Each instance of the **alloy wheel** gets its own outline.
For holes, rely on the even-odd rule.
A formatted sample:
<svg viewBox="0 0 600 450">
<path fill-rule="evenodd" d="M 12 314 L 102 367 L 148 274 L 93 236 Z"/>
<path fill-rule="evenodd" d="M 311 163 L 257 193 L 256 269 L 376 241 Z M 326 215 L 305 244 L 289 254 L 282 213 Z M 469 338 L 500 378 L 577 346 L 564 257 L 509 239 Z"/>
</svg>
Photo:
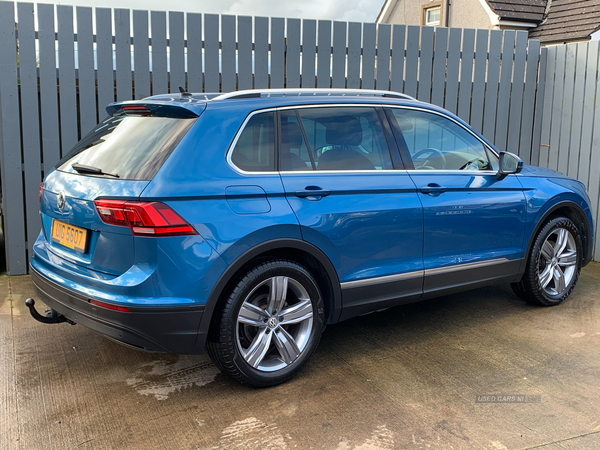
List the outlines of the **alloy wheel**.
<svg viewBox="0 0 600 450">
<path fill-rule="evenodd" d="M 540 286 L 546 294 L 554 297 L 562 295 L 568 287 L 575 276 L 577 267 L 577 248 L 575 239 L 572 233 L 568 230 L 564 228 L 557 228 L 550 233 L 546 238 L 541 248 L 538 267 L 538 279 Z"/>
<path fill-rule="evenodd" d="M 253 368 L 261 371 L 270 372 L 282 369 L 292 364 L 302 353 L 308 344 L 313 323 L 313 305 L 307 290 L 299 281 L 287 276 L 276 276 L 267 279 L 258 284 L 246 297 L 238 313 L 236 332 L 236 343 L 243 358 Z"/>
</svg>

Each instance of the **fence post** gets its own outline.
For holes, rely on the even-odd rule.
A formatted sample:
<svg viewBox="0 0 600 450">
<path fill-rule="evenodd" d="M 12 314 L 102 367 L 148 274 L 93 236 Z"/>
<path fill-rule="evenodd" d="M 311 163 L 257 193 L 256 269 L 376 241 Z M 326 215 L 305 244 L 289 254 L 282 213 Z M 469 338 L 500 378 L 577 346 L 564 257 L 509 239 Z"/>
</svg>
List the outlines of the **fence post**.
<svg viewBox="0 0 600 450">
<path fill-rule="evenodd" d="M 0 143 L 1 157 L 0 162 L 2 177 L 2 211 L 4 218 L 4 234 L 6 246 L 7 271 L 11 275 L 27 274 L 27 265 L 25 241 L 25 226 L 23 188 L 19 107 L 14 4 L 10 2 L 0 2 L 0 69 Z"/>
<path fill-rule="evenodd" d="M 547 60 L 548 54 L 546 48 L 542 48 L 540 53 L 536 95 L 534 108 L 535 110 L 531 155 L 531 165 L 539 165 L 540 157 L 540 152 L 542 133 L 542 127 L 544 112 L 544 103 L 546 96 L 547 85 L 546 81 L 547 73 Z"/>
<path fill-rule="evenodd" d="M 17 11 L 19 26 L 20 98 L 21 104 L 26 106 L 22 108 L 21 116 L 23 165 L 24 172 L 23 174 L 25 203 L 26 233 L 28 255 L 31 256 L 33 245 L 41 229 L 41 221 L 39 213 L 39 186 L 42 179 L 41 150 L 39 129 L 38 80 L 35 44 L 34 12 L 32 3 L 18 3 Z"/>
</svg>

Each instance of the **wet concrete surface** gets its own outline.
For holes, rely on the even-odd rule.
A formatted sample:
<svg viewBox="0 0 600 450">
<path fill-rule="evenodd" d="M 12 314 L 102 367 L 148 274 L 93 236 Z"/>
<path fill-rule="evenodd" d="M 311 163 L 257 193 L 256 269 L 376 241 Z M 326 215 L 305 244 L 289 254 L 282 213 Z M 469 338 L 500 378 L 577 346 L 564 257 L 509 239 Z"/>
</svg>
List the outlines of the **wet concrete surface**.
<svg viewBox="0 0 600 450">
<path fill-rule="evenodd" d="M 578 449 L 600 450 L 600 264 L 592 263 L 583 270 L 579 284 L 566 304 L 547 309 L 526 305 L 512 294 L 508 285 L 500 285 L 387 310 L 328 327 L 315 355 L 301 374 L 283 386 L 261 390 L 244 387 L 221 375 L 206 356 L 147 354 L 121 346 L 81 326 L 39 324 L 30 317 L 23 301 L 34 294 L 29 277 L 0 277 L 0 449 L 296 449 L 367 450 L 411 449 Z M 477 403 L 478 394 L 527 395 L 537 403 Z"/>
</svg>

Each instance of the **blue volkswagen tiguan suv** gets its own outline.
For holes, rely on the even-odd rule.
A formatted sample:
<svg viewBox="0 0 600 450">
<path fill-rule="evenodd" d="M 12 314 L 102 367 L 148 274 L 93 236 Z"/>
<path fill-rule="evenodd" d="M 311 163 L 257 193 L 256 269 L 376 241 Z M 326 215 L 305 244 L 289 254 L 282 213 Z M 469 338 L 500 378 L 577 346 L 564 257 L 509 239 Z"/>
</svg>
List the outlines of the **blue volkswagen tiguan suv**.
<svg viewBox="0 0 600 450">
<path fill-rule="evenodd" d="M 200 354 L 206 349 L 218 368 L 237 380 L 253 386 L 271 386 L 288 380 L 302 368 L 317 346 L 323 327 L 355 316 L 414 301 L 495 283 L 509 282 L 519 297 L 537 305 L 558 305 L 571 294 L 583 266 L 591 260 L 593 228 L 589 199 L 583 184 L 550 170 L 527 166 L 514 154 L 500 151 L 460 119 L 442 109 L 401 94 L 386 91 L 324 90 L 250 90 L 225 94 L 163 95 L 108 105 L 108 117 L 78 143 L 49 173 L 40 187 L 42 227 L 29 265 L 38 297 L 51 308 L 43 316 L 36 311 L 32 298 L 27 301 L 31 312 L 39 321 L 79 323 L 126 345 L 148 351 Z"/>
</svg>

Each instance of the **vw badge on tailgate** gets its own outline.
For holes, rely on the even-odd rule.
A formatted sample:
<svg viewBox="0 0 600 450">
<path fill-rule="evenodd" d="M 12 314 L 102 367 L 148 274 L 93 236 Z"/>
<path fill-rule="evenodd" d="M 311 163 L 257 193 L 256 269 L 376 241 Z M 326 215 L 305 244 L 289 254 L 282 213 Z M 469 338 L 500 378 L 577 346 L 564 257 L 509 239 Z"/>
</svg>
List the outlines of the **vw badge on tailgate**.
<svg viewBox="0 0 600 450">
<path fill-rule="evenodd" d="M 65 203 L 65 195 L 63 191 L 62 190 L 59 194 L 57 202 L 58 209 L 61 211 L 64 209 Z"/>
</svg>

